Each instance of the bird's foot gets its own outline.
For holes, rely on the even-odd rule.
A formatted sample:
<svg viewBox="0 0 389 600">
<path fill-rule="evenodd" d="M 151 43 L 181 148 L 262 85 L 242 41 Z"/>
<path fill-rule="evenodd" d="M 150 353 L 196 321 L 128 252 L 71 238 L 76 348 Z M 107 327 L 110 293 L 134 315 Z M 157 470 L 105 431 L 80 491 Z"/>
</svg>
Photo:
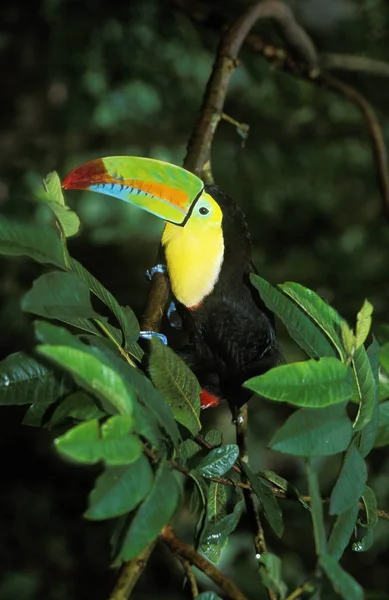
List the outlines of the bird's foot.
<svg viewBox="0 0 389 600">
<path fill-rule="evenodd" d="M 150 281 L 151 281 L 155 273 L 160 273 L 164 274 L 167 273 L 167 269 L 166 265 L 162 264 L 157 264 L 150 268 L 151 269 L 146 270 L 146 275 Z"/>
<path fill-rule="evenodd" d="M 166 336 L 163 334 L 158 332 L 152 331 L 140 331 L 140 338 L 147 340 L 154 338 L 152 337 L 156 337 L 160 339 L 164 345 L 168 345 L 168 341 Z"/>
</svg>

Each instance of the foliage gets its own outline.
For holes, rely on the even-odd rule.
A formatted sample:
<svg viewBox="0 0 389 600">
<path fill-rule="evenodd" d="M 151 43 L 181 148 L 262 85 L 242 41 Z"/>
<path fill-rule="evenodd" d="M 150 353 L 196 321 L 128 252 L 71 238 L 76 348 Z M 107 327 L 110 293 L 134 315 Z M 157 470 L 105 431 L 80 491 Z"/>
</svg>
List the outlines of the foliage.
<svg viewBox="0 0 389 600">
<path fill-rule="evenodd" d="M 61 195 L 62 214 L 55 210 L 53 224 L 45 229 L 15 221 L 0 220 L 0 249 L 4 254 L 25 255 L 52 266 L 38 278 L 22 300 L 22 309 L 47 319 L 34 323 L 38 344 L 32 352 L 12 354 L 0 363 L 0 404 L 31 404 L 25 420 L 58 431 L 54 446 L 65 459 L 82 464 L 101 464 L 101 471 L 90 494 L 85 517 L 94 520 L 118 518 L 112 544 L 115 564 L 134 558 L 159 536 L 160 530 L 185 508 L 184 485 L 191 489 L 191 509 L 198 519 L 194 537 L 208 559 L 218 562 L 230 536 L 238 526 L 245 504 L 242 489 L 250 488 L 266 521 L 279 538 L 283 535 L 283 513 L 276 496 L 296 498 L 304 508 L 308 507 L 298 491 L 273 472 L 256 473 L 240 459 L 236 444 L 222 444 L 220 432 L 201 432 L 199 385 L 193 373 L 174 352 L 157 341 L 151 342 L 147 369 L 142 361 L 143 351 L 138 344 L 139 328 L 131 309 L 121 307 L 112 295 L 83 267 L 69 256 L 66 240 L 75 230 L 62 220 L 68 209 Z M 310 583 L 318 585 L 317 575 L 324 572 L 336 591 L 346 600 L 361 600 L 363 588 L 338 563 L 350 543 L 355 551 L 366 551 L 372 546 L 377 520 L 377 505 L 373 490 L 367 486 L 366 457 L 372 448 L 389 444 L 389 413 L 385 394 L 379 395 L 378 361 L 389 376 L 388 342 L 381 347 L 369 338 L 372 308 L 366 301 L 357 317 L 355 335 L 338 313 L 311 290 L 294 283 L 273 286 L 254 274 L 251 279 L 266 305 L 282 320 L 297 344 L 308 354 L 308 360 L 282 365 L 249 380 L 245 386 L 270 401 L 285 402 L 297 408 L 278 430 L 271 432 L 270 447 L 275 451 L 305 459 L 309 500 L 318 565 Z M 263 585 L 282 598 L 286 596 L 282 562 L 270 551 L 259 558 L 259 572 Z M 322 462 L 331 456 L 339 457 L 339 471 L 332 484 L 329 504 L 323 504 L 319 481 Z M 46 202 L 52 204 L 61 192 L 58 186 L 47 185 Z M 98 297 L 106 311 L 94 308 L 91 294 Z M 67 329 L 46 320 L 60 321 L 68 325 Z M 199 596 L 216 598 L 212 591 Z"/>
</svg>

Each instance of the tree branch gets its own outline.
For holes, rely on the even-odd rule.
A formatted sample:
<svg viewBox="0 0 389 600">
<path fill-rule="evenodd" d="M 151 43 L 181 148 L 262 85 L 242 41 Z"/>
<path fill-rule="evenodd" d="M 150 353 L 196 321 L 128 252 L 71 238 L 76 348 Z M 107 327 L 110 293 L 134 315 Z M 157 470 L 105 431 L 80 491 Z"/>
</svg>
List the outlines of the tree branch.
<svg viewBox="0 0 389 600">
<path fill-rule="evenodd" d="M 378 60 L 363 56 L 357 56 L 350 54 L 345 54 L 325 53 L 320 55 L 319 63 L 322 67 L 328 70 L 340 70 L 352 72 L 357 72 L 380 77 L 389 77 L 389 64 L 383 61 Z"/>
<path fill-rule="evenodd" d="M 128 600 L 139 578 L 142 573 L 155 546 L 156 542 L 156 541 L 150 544 L 135 558 L 123 564 L 120 571 L 119 576 L 114 589 L 110 595 L 109 600 Z"/>
<path fill-rule="evenodd" d="M 248 600 L 247 598 L 235 584 L 231 579 L 222 573 L 207 560 L 198 553 L 190 546 L 177 537 L 170 526 L 165 526 L 160 535 L 161 540 L 164 541 L 171 551 L 175 556 L 183 558 L 198 568 L 213 581 L 217 584 L 230 600 Z"/>
</svg>

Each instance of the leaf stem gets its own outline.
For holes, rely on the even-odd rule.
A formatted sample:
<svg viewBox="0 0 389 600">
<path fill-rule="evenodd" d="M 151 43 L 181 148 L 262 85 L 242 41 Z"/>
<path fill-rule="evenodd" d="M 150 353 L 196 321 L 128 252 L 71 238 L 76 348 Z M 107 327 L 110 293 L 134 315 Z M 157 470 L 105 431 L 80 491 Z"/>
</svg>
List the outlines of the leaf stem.
<svg viewBox="0 0 389 600">
<path fill-rule="evenodd" d="M 185 574 L 190 585 L 191 593 L 194 600 L 199 594 L 199 592 L 196 579 L 191 566 L 191 562 L 180 556 L 178 557 L 182 565 L 185 572 Z"/>
<path fill-rule="evenodd" d="M 112 335 L 108 329 L 100 320 L 96 319 L 94 319 L 95 322 L 109 339 L 114 343 L 120 353 L 126 361 L 127 363 L 136 368 L 136 365 L 128 354 L 122 347 L 115 339 Z"/>
<path fill-rule="evenodd" d="M 160 535 L 161 540 L 169 547 L 173 555 L 184 559 L 198 568 L 213 581 L 217 584 L 230 600 L 248 600 L 241 590 L 236 586 L 234 582 L 215 567 L 192 547 L 187 544 L 178 538 L 170 526 L 164 527 Z"/>
</svg>

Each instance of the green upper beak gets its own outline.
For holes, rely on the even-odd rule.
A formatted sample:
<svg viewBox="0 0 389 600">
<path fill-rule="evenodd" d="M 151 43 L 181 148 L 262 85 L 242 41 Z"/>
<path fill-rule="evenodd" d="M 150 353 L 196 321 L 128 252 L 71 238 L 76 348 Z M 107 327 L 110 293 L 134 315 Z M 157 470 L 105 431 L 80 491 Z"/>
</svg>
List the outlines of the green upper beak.
<svg viewBox="0 0 389 600">
<path fill-rule="evenodd" d="M 115 197 L 141 208 L 165 220 L 178 225 L 183 224 L 192 206 L 204 189 L 204 184 L 198 177 L 182 168 L 162 161 L 147 158 L 119 156 L 97 159 L 86 163 L 74 169 L 67 175 L 62 184 L 64 189 L 86 189 Z"/>
</svg>

